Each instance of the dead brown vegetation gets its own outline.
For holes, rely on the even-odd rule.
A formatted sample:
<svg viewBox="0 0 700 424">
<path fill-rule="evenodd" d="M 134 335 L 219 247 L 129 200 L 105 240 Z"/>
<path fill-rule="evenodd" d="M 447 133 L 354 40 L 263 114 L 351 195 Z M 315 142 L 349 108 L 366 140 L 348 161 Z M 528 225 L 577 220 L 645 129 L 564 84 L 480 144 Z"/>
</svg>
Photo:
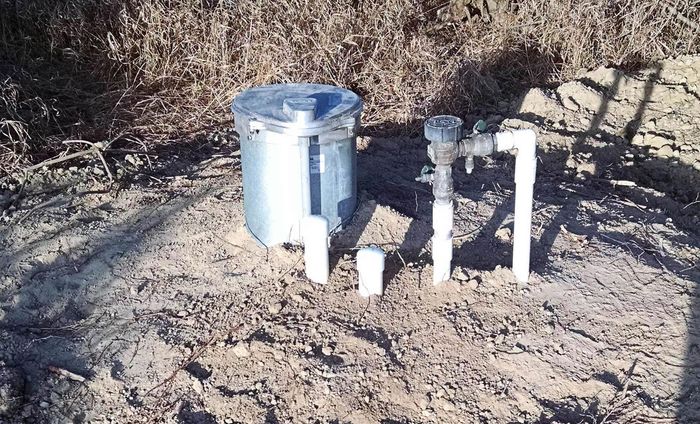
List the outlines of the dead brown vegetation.
<svg viewBox="0 0 700 424">
<path fill-rule="evenodd" d="M 268 0 L 108 0 L 0 0 L 0 173 L 7 174 L 61 151 L 61 140 L 75 136 L 98 142 L 124 131 L 141 134 L 152 141 L 173 140 L 229 119 L 228 105 L 235 94 L 246 87 L 266 83 L 300 81 L 324 82 L 352 88 L 365 98 L 364 125 L 409 124 L 436 110 L 463 114 L 477 101 L 489 100 L 513 84 L 539 84 L 566 80 L 582 69 L 604 65 L 639 66 L 664 57 L 698 52 L 700 9 L 689 0 L 561 1 L 528 0 L 491 2 L 459 0 Z M 484 4 L 501 4 L 486 17 Z"/>
</svg>

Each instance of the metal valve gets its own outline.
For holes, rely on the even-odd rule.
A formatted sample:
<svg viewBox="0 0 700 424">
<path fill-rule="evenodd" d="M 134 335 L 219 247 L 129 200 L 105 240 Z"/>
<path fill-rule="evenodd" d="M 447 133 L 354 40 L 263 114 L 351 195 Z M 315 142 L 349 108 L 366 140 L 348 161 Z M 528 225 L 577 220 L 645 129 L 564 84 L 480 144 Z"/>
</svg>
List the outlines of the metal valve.
<svg viewBox="0 0 700 424">
<path fill-rule="evenodd" d="M 490 155 L 495 152 L 517 149 L 515 173 L 516 193 L 514 227 L 513 271 L 518 281 L 527 281 L 529 273 L 530 245 L 530 230 L 532 214 L 532 198 L 536 167 L 536 134 L 531 130 L 506 131 L 495 133 L 488 132 L 488 127 L 484 121 L 478 121 L 469 133 L 465 134 L 462 120 L 454 116 L 443 115 L 430 118 L 424 123 L 424 136 L 430 143 L 427 148 L 428 156 L 435 167 L 425 166 L 416 181 L 431 182 L 434 197 L 433 208 L 433 235 L 432 240 L 433 282 L 438 283 L 449 279 L 450 275 L 453 247 L 452 229 L 454 222 L 454 217 L 452 165 L 457 158 L 465 157 L 465 170 L 469 175 L 474 169 L 474 157 Z"/>
<path fill-rule="evenodd" d="M 459 157 L 459 142 L 463 135 L 463 121 L 458 117 L 446 115 L 440 115 L 429 118 L 424 125 L 424 132 L 425 138 L 431 142 L 427 151 L 429 157 L 435 165 L 450 165 Z"/>
</svg>

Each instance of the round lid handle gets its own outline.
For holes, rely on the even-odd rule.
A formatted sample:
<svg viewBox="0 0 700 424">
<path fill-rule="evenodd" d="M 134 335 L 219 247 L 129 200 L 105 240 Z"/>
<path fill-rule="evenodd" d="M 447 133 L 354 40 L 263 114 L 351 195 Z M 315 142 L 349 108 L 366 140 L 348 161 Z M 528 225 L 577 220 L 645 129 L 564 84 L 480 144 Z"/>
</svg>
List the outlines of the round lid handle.
<svg viewBox="0 0 700 424">
<path fill-rule="evenodd" d="M 307 97 L 309 98 L 286 98 L 283 102 L 283 112 L 292 120 L 296 122 L 310 122 L 316 119 L 316 114 L 317 100 L 314 98 Z"/>
</svg>

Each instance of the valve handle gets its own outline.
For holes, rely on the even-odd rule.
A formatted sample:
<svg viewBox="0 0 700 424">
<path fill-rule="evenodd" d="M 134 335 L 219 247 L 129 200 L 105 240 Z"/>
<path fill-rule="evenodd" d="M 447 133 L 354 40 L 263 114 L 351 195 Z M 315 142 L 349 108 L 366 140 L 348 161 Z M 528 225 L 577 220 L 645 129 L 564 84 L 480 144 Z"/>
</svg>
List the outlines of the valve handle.
<svg viewBox="0 0 700 424">
<path fill-rule="evenodd" d="M 483 133 L 487 132 L 487 128 L 488 128 L 486 123 L 484 120 L 480 119 L 474 125 L 472 129 L 472 133 L 474 134 Z"/>
<path fill-rule="evenodd" d="M 420 172 L 419 176 L 415 178 L 415 182 L 416 181 L 423 183 L 429 183 L 433 181 L 434 177 L 434 173 L 435 171 L 432 165 L 424 165 Z"/>
</svg>

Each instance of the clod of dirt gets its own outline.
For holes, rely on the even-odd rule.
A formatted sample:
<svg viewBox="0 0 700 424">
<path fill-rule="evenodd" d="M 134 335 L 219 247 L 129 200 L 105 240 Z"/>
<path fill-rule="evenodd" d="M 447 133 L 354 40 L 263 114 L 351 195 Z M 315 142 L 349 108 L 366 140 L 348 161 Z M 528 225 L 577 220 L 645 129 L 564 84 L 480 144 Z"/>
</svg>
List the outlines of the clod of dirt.
<svg viewBox="0 0 700 424">
<path fill-rule="evenodd" d="M 495 233 L 496 238 L 497 238 L 502 241 L 505 242 L 509 241 L 511 237 L 511 231 L 508 227 L 503 227 L 498 229 Z"/>
<path fill-rule="evenodd" d="M 270 314 L 275 315 L 279 314 L 283 308 L 283 307 L 282 303 L 278 302 L 275 303 L 268 306 L 268 310 Z"/>
<path fill-rule="evenodd" d="M 469 275 L 460 267 L 456 267 L 453 273 L 453 278 L 454 278 L 459 281 L 468 281 L 469 279 Z"/>
<path fill-rule="evenodd" d="M 250 352 L 249 348 L 247 344 L 243 342 L 238 342 L 232 349 L 232 353 L 236 356 L 240 358 L 250 357 Z"/>
</svg>

